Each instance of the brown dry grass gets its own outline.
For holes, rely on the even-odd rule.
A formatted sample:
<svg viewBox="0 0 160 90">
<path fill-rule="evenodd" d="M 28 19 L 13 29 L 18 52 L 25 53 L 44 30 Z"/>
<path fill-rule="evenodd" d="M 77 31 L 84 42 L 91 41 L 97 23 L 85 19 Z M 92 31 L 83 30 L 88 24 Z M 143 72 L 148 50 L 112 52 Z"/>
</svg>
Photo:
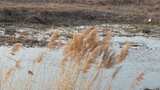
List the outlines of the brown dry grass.
<svg viewBox="0 0 160 90">
<path fill-rule="evenodd" d="M 61 71 L 59 75 L 61 76 L 58 80 L 58 87 L 64 87 L 58 90 L 73 90 L 77 88 L 78 87 L 80 87 L 76 85 L 81 82 L 82 83 L 81 79 L 79 78 L 86 74 L 90 74 L 90 70 L 93 68 L 96 68 L 96 70 L 95 74 L 91 76 L 91 79 L 87 80 L 88 81 L 84 80 L 83 83 L 86 83 L 87 86 L 80 86 L 85 90 L 92 90 L 93 84 L 94 86 L 96 81 L 97 83 L 97 81 L 102 69 L 109 69 L 113 67 L 117 64 L 121 64 L 125 59 L 128 54 L 128 50 L 129 48 L 128 44 L 125 44 L 120 53 L 116 54 L 117 53 L 113 52 L 110 46 L 110 43 L 112 35 L 111 31 L 106 32 L 106 35 L 102 41 L 100 41 L 98 35 L 97 31 L 95 27 L 93 27 L 88 30 L 74 35 L 73 39 L 69 41 L 65 48 L 64 58 L 62 60 Z M 114 79 L 115 77 L 118 73 L 120 69 L 121 68 L 117 68 L 117 69 L 113 74 L 112 78 Z M 66 85 L 67 83 L 67 87 Z"/>
<path fill-rule="evenodd" d="M 59 33 L 57 32 L 53 32 L 53 33 L 50 38 L 47 46 L 49 49 L 52 49 L 57 47 L 59 43 L 58 44 L 59 40 Z"/>
<path fill-rule="evenodd" d="M 92 5 L 76 4 L 71 4 L 73 5 L 69 4 L 65 4 L 49 3 L 38 3 L 40 4 L 34 3 L 10 3 L 6 2 L 8 3 L 0 3 L 0 10 L 6 10 L 4 9 L 9 10 L 22 10 L 37 11 L 41 11 L 39 12 L 44 11 L 61 11 L 59 12 L 67 11 L 71 11 L 69 12 L 73 11 L 86 10 L 92 10 L 96 9 L 101 10 L 100 7 L 105 7 L 103 6 L 99 6 L 99 8 L 96 7 L 96 5 Z M 106 10 L 108 7 L 109 6 L 105 6 Z M 91 7 L 93 8 L 90 8 Z"/>
<path fill-rule="evenodd" d="M 133 81 L 129 90 L 135 90 L 136 87 L 140 85 L 140 84 L 144 79 L 144 72 L 142 72 L 138 73 L 138 74 L 134 80 Z"/>
<path fill-rule="evenodd" d="M 96 90 L 100 89 L 102 85 L 101 86 L 103 80 L 102 75 L 106 75 L 103 73 L 107 71 L 106 70 L 115 68 L 115 70 L 110 78 L 111 78 L 111 81 L 105 86 L 106 90 L 112 90 L 112 83 L 121 70 L 121 69 L 126 58 L 128 54 L 129 44 L 127 43 L 123 46 L 119 53 L 112 50 L 111 42 L 112 36 L 112 32 L 110 31 L 106 31 L 105 36 L 101 41 L 95 26 L 91 28 L 85 31 L 77 33 L 74 33 L 73 37 L 64 47 L 60 47 L 64 49 L 63 56 L 62 60 L 60 60 L 59 71 L 55 72 L 57 77 L 55 81 L 53 81 L 55 86 L 53 90 Z M 54 42 L 60 37 L 58 32 L 54 32 L 51 37 L 46 50 L 39 55 L 33 63 L 31 70 L 27 71 L 29 76 L 26 87 L 27 89 L 31 90 L 33 76 L 37 73 L 34 69 L 34 66 L 37 65 L 41 66 L 45 62 L 43 59 L 47 52 L 51 50 L 57 46 L 59 42 Z M 18 70 L 21 66 L 21 60 L 15 60 L 15 66 L 8 69 L 4 74 L 4 79 L 3 83 L 1 80 L 0 86 L 3 86 L 4 83 L 7 83 L 8 80 L 11 79 L 16 70 Z M 143 80 L 144 73 L 140 73 L 133 82 L 133 85 L 131 85 L 131 89 L 133 89 L 139 82 Z M 21 44 L 15 44 L 13 47 L 12 52 L 18 52 L 19 50 L 22 46 Z"/>
<path fill-rule="evenodd" d="M 111 22 L 120 23 L 133 23 L 137 24 L 137 22 L 144 24 L 148 23 L 148 21 L 147 20 L 151 18 L 152 20 L 153 21 L 149 23 L 158 24 L 160 19 L 159 20 L 160 12 L 159 14 L 160 9 L 159 2 L 156 1 L 156 2 L 150 5 L 150 3 L 148 4 L 137 5 L 135 4 L 124 4 L 120 5 L 110 4 L 103 5 L 97 4 L 89 4 L 71 3 L 31 3 L 14 3 L 4 2 L 0 3 L 0 9 L 1 13 L 13 13 L 13 15 L 9 17 L 14 18 L 15 18 L 14 13 L 22 13 L 22 14 L 28 12 L 29 16 L 35 16 L 34 12 L 35 13 L 44 13 L 42 15 L 44 18 L 46 14 L 63 12 L 67 12 L 72 14 L 75 15 L 74 13 L 78 13 L 77 12 L 81 14 L 81 13 L 85 15 L 84 17 L 87 18 L 88 16 L 93 17 L 98 20 L 108 20 L 108 18 Z M 77 16 L 83 18 L 83 15 Z M 112 15 L 114 16 L 109 16 L 108 13 Z M 151 2 L 154 2 L 155 0 L 154 1 L 152 0 Z M 20 15 L 19 17 L 21 17 L 21 14 Z M 32 13 L 32 14 L 30 13 L 31 11 Z M 27 17 L 26 17 L 27 19 L 29 18 Z M 47 19 L 46 23 L 48 21 Z M 88 19 L 90 19 L 89 17 Z M 128 20 L 129 18 L 129 22 Z M 95 13 L 96 12 L 98 13 Z M 125 18 L 127 19 L 124 19 Z"/>
<path fill-rule="evenodd" d="M 15 53 L 19 51 L 21 48 L 22 50 L 23 45 L 20 43 L 16 43 L 16 45 L 15 43 L 11 49 L 11 54 L 14 55 L 15 55 Z"/>
</svg>

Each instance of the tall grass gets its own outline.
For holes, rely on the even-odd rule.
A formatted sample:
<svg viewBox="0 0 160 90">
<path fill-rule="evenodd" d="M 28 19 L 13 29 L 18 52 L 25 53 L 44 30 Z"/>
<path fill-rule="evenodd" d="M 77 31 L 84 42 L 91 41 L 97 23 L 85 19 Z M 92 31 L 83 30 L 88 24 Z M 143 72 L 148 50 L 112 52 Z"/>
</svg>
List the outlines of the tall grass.
<svg viewBox="0 0 160 90">
<path fill-rule="evenodd" d="M 49 87 L 53 87 L 49 90 L 97 90 L 101 89 L 106 90 L 112 90 L 112 83 L 121 70 L 121 69 L 126 58 L 128 54 L 129 45 L 130 44 L 126 43 L 119 52 L 115 52 L 112 47 L 111 45 L 112 33 L 111 31 L 106 31 L 105 33 L 105 37 L 101 40 L 95 27 L 93 27 L 89 29 L 82 32 L 76 33 L 74 33 L 73 38 L 69 40 L 67 44 L 62 47 L 61 48 L 63 52 L 63 56 L 61 60 L 57 60 L 59 61 L 58 67 L 58 70 L 55 70 L 54 75 L 56 76 L 49 76 L 51 77 L 55 77 L 54 81 L 52 82 L 51 86 L 46 86 L 46 88 Z M 49 43 L 48 43 L 46 51 L 42 52 L 33 62 L 32 67 L 30 70 L 26 71 L 30 77 L 25 81 L 29 84 L 25 85 L 25 90 L 34 90 L 32 83 L 38 72 L 37 68 L 36 70 L 35 68 L 37 64 L 39 68 L 41 65 L 45 65 L 44 57 L 48 54 L 49 51 L 54 50 L 53 48 L 55 48 L 60 44 L 59 39 L 60 35 L 58 32 L 54 32 L 51 37 Z M 15 62 L 15 66 L 9 69 L 10 70 L 5 70 L 4 76 L 0 84 L 0 88 L 2 88 L 5 82 L 6 84 L 10 78 L 11 79 L 16 70 L 24 70 L 22 69 L 18 69 L 23 66 L 21 64 L 21 60 L 16 60 Z M 103 78 L 106 74 L 105 73 L 110 69 L 116 70 L 112 72 L 111 80 L 106 84 Z M 22 46 L 21 44 L 15 44 L 11 50 L 11 54 L 14 55 L 17 53 Z M 136 83 L 141 80 L 143 75 L 139 75 L 133 83 L 133 88 L 135 85 L 134 83 Z"/>
<path fill-rule="evenodd" d="M 109 69 L 114 67 L 115 65 L 120 64 L 124 61 L 128 53 L 128 51 L 129 45 L 127 44 L 124 45 L 122 49 L 119 53 L 115 53 L 110 46 L 111 39 L 112 35 L 112 32 L 111 31 L 107 31 L 102 41 L 100 40 L 96 29 L 93 27 L 86 31 L 79 33 L 75 33 L 73 37 L 74 38 L 70 40 L 67 45 L 65 45 L 64 51 L 64 56 L 61 62 L 61 66 L 58 80 L 57 82 L 58 90 L 74 90 L 80 88 L 80 87 L 84 89 L 82 90 L 92 90 L 94 89 L 93 86 L 97 86 L 97 90 L 102 85 L 97 85 L 99 80 L 101 80 L 100 74 L 102 74 L 104 70 Z M 120 68 L 118 68 L 113 75 L 113 80 L 116 75 L 117 75 Z M 87 78 L 83 80 L 82 77 L 83 77 Z M 91 70 L 95 69 L 94 70 L 94 71 Z"/>
</svg>

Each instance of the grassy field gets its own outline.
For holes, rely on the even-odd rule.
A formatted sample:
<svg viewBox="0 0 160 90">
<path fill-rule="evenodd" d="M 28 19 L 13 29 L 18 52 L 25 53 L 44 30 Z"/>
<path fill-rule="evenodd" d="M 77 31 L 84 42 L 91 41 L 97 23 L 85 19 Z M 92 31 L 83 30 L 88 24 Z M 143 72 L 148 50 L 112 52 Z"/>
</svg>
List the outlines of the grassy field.
<svg viewBox="0 0 160 90">
<path fill-rule="evenodd" d="M 45 3 L 46 1 L 46 3 L 50 2 L 55 3 L 76 3 L 91 4 L 97 4 L 104 5 L 109 3 L 110 4 L 123 4 L 121 5 L 126 4 L 138 4 L 151 5 L 160 3 L 160 1 L 158 0 L 97 0 L 99 1 L 95 0 L 2 0 L 2 2 L 30 2 L 28 3 L 32 2 L 41 3 L 41 2 Z"/>
<path fill-rule="evenodd" d="M 152 5 L 148 4 L 143 4 L 139 5 L 135 4 L 125 4 L 119 5 L 107 3 L 106 5 L 96 4 L 92 4 L 72 3 L 48 3 L 38 2 L 40 3 L 34 2 L 26 3 L 20 2 L 22 3 L 8 2 L 1 2 L 0 5 L 0 14 L 1 14 L 0 18 L 0 22 L 28 22 L 32 23 L 33 22 L 45 24 L 52 23 L 58 23 L 65 24 L 69 23 L 70 25 L 74 24 L 76 25 L 88 22 L 88 23 L 92 22 L 99 23 L 125 23 L 141 23 L 145 24 L 149 23 L 154 24 L 158 24 L 159 26 L 160 16 L 160 10 L 159 6 L 160 4 L 156 3 Z M 149 19 L 151 19 L 151 23 L 150 21 L 148 22 Z M 66 23 L 62 21 L 67 21 L 67 23 Z"/>
</svg>

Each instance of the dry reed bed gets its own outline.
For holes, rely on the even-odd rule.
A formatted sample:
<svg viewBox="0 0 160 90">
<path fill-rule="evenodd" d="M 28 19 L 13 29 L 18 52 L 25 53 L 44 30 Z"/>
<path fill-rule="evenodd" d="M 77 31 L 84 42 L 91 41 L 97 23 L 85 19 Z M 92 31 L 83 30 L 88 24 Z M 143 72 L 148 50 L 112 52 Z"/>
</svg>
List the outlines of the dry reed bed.
<svg viewBox="0 0 160 90">
<path fill-rule="evenodd" d="M 62 46 L 59 41 L 60 34 L 58 32 L 54 32 L 51 37 L 49 43 L 48 41 L 47 49 L 39 54 L 35 60 L 32 63 L 29 70 L 25 71 L 21 68 L 22 67 L 22 60 L 10 58 L 14 61 L 14 66 L 10 68 L 3 70 L 0 69 L 0 88 L 3 90 L 17 90 L 17 88 L 19 88 L 18 90 L 100 90 L 112 90 L 112 83 L 118 74 L 121 70 L 124 61 L 128 54 L 129 45 L 126 41 L 126 43 L 119 52 L 114 52 L 116 51 L 112 50 L 111 44 L 112 32 L 110 31 L 106 31 L 105 36 L 101 41 L 95 26 L 91 28 L 82 32 L 76 33 L 73 34 L 73 38 L 65 45 Z M 39 72 L 36 68 L 42 69 L 42 66 L 46 65 L 44 59 L 47 54 L 52 51 L 56 49 L 57 48 L 61 48 L 63 52 L 63 56 L 61 60 L 55 60 L 58 61 L 58 69 L 53 72 L 49 72 L 55 74 L 49 76 L 54 78 L 52 82 L 48 82 L 45 84 L 39 84 L 44 86 L 43 89 L 39 86 L 35 87 L 34 84 L 34 79 Z M 13 79 L 16 72 L 21 72 L 19 71 L 27 72 L 27 75 L 23 77 L 28 77 L 23 81 L 19 80 L 20 85 L 24 86 L 23 88 L 20 86 L 12 86 L 13 81 L 11 80 Z M 129 90 L 133 90 L 143 79 L 144 74 L 142 71 L 133 82 L 129 89 Z M 22 44 L 18 43 L 13 46 L 13 47 L 10 51 L 10 53 L 13 57 L 21 49 L 23 48 Z M 104 78 L 105 74 L 109 69 L 113 69 L 114 70 L 111 77 L 109 77 L 110 79 L 109 83 L 105 83 Z M 48 69 L 50 68 L 45 68 Z M 51 68 L 54 69 L 56 68 Z"/>
</svg>

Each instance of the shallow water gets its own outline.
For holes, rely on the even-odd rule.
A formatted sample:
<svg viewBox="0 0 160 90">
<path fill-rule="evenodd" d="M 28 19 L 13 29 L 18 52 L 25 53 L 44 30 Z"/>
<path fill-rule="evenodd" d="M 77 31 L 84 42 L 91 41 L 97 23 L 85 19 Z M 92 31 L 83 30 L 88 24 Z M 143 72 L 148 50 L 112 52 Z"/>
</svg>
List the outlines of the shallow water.
<svg viewBox="0 0 160 90">
<path fill-rule="evenodd" d="M 119 48 L 120 44 L 125 42 L 126 41 L 130 42 L 134 42 L 137 44 L 141 45 L 141 46 L 134 48 L 130 48 L 128 57 L 123 66 L 121 71 L 118 76 L 113 82 L 113 90 L 128 90 L 129 87 L 131 83 L 135 78 L 139 71 L 140 72 L 144 72 L 145 76 L 144 82 L 143 80 L 140 85 L 136 90 L 138 90 L 144 88 L 156 88 L 160 87 L 160 77 L 158 76 L 160 73 L 160 40 L 155 38 L 137 37 L 113 37 L 113 41 L 117 48 Z M 9 48 L 7 47 L 0 47 L 0 61 L 2 73 L 7 67 L 8 69 L 14 66 L 14 61 L 10 60 L 12 58 L 7 58 L 10 57 L 17 59 L 22 60 L 22 66 L 20 70 L 15 72 L 17 73 L 13 76 L 13 77 L 12 81 L 10 81 L 14 87 L 14 82 L 22 88 L 20 89 L 16 88 L 16 90 L 22 90 L 24 89 L 27 82 L 26 80 L 25 82 L 25 80 L 30 77 L 26 75 L 28 70 L 32 70 L 35 74 L 32 78 L 33 78 L 33 81 L 29 81 L 28 82 L 32 82 L 33 86 L 32 87 L 33 90 L 45 90 L 45 85 L 50 84 L 52 84 L 52 80 L 56 79 L 54 78 L 53 78 L 55 70 L 59 69 L 55 66 L 57 65 L 58 61 L 62 56 L 61 50 L 57 50 L 50 52 L 47 53 L 44 58 L 44 64 L 40 65 L 33 65 L 33 62 L 36 58 L 41 52 L 45 51 L 45 48 L 25 48 L 19 52 L 16 56 L 9 56 Z M 24 83 L 23 85 L 19 82 L 17 82 L 17 79 Z M 10 90 L 8 89 L 1 89 L 4 90 Z M 108 73 L 109 73 L 113 71 L 108 71 Z M 105 77 L 108 74 L 104 74 Z M 49 88 L 48 86 L 48 90 L 50 90 Z"/>
<path fill-rule="evenodd" d="M 113 36 L 113 40 L 112 38 L 113 42 L 118 43 L 123 43 L 127 42 L 135 44 L 138 44 L 136 45 L 144 48 L 153 49 L 160 48 L 160 38 L 150 37 L 139 36 L 129 37 L 124 36 L 120 37 L 119 36 L 115 36 L 114 38 Z"/>
<path fill-rule="evenodd" d="M 141 84 L 134 89 L 137 90 L 142 90 L 145 88 L 160 88 L 160 76 L 159 78 L 160 70 L 160 38 L 153 37 L 135 36 L 130 37 L 124 36 L 117 36 L 115 35 L 112 39 L 112 44 L 114 48 L 116 50 L 122 47 L 122 46 L 126 41 L 132 44 L 134 46 L 129 49 L 129 54 L 126 60 L 122 66 L 122 67 L 121 71 L 113 82 L 112 81 L 113 86 L 113 90 L 129 90 L 129 87 L 139 72 L 143 72 L 144 74 L 144 80 L 140 83 Z M 10 90 L 14 88 L 16 90 L 26 90 L 26 84 L 27 86 L 29 82 L 31 86 L 31 90 L 53 90 L 54 86 L 52 81 L 56 79 L 55 74 L 55 73 L 58 69 L 58 65 L 59 61 L 63 56 L 62 49 L 56 49 L 52 51 L 50 51 L 46 53 L 45 54 L 43 58 L 44 60 L 43 64 L 39 65 L 34 65 L 33 63 L 41 53 L 46 52 L 46 49 L 47 48 L 37 48 L 39 47 L 31 48 L 27 48 L 25 47 L 19 52 L 14 56 L 10 54 L 10 50 L 8 50 L 12 47 L 2 46 L 0 48 L 0 80 L 2 80 L 3 74 L 6 69 L 9 69 L 13 67 L 15 63 L 13 60 L 20 60 L 22 61 L 20 69 L 15 71 L 15 75 L 14 73 L 11 80 L 9 80 L 10 84 L 9 86 L 13 86 L 11 87 L 7 87 L 8 85 L 2 87 L 1 90 Z M 106 84 L 109 82 L 109 79 L 106 79 L 106 77 L 110 76 L 113 71 L 114 68 L 110 70 L 105 71 L 103 76 L 104 78 L 103 83 Z M 32 71 L 34 75 L 32 76 L 28 75 L 28 71 Z"/>
</svg>

